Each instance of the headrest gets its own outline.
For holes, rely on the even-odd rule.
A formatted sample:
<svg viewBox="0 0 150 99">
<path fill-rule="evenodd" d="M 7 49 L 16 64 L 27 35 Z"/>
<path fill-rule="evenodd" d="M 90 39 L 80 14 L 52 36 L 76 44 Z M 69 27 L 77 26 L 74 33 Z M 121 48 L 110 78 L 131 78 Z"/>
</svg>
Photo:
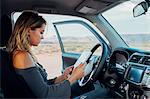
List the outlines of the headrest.
<svg viewBox="0 0 150 99">
<path fill-rule="evenodd" d="M 1 18 L 1 38 L 0 47 L 2 47 L 6 46 L 7 43 L 9 39 L 12 32 L 12 25 L 10 17 L 6 15 L 3 15 Z"/>
</svg>

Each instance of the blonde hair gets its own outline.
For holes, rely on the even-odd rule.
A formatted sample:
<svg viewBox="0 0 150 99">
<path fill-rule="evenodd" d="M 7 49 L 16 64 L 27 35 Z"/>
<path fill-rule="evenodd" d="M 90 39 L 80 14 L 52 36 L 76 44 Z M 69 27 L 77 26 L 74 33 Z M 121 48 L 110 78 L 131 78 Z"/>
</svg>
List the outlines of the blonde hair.
<svg viewBox="0 0 150 99">
<path fill-rule="evenodd" d="M 31 54 L 32 54 L 28 35 L 27 31 L 28 33 L 28 28 L 32 28 L 30 29 L 35 30 L 37 28 L 39 28 L 43 25 L 41 24 L 46 24 L 46 21 L 41 17 L 43 16 L 39 16 L 38 13 L 37 13 L 33 11 L 24 11 L 19 17 L 16 22 L 11 36 L 8 42 L 7 47 L 8 51 L 11 53 L 15 52 L 17 50 L 22 51 L 26 51 L 30 53 Z"/>
</svg>

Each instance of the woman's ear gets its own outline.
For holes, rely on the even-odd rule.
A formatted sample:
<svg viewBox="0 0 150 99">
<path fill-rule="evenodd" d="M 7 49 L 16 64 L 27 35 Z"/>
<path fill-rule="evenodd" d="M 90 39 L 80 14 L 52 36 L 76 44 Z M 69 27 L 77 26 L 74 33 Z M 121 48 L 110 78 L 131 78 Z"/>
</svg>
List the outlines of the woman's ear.
<svg viewBox="0 0 150 99">
<path fill-rule="evenodd" d="M 32 32 L 31 28 L 28 28 L 27 31 L 27 35 L 31 35 L 29 34 Z"/>
</svg>

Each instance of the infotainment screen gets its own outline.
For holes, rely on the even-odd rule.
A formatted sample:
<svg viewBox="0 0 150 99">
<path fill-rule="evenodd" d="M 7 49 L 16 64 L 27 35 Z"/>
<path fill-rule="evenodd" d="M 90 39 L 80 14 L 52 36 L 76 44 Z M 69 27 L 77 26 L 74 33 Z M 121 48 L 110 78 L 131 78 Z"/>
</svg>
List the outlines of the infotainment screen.
<svg viewBox="0 0 150 99">
<path fill-rule="evenodd" d="M 134 67 L 136 66 L 131 66 L 126 77 L 127 79 L 128 80 L 136 83 L 140 83 L 141 82 L 144 70 L 144 68 Z"/>
</svg>

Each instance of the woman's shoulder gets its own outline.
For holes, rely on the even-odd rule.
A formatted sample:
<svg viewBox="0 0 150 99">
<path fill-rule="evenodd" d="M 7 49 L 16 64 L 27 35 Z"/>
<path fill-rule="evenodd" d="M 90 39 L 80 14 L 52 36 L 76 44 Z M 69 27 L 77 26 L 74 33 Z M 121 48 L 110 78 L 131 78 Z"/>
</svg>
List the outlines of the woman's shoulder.
<svg viewBox="0 0 150 99">
<path fill-rule="evenodd" d="M 29 68 L 34 66 L 34 63 L 32 58 L 30 54 L 28 53 L 30 52 L 24 51 L 18 51 L 14 52 L 12 60 L 13 60 L 13 66 L 16 68 L 20 69 L 24 69 Z"/>
</svg>

